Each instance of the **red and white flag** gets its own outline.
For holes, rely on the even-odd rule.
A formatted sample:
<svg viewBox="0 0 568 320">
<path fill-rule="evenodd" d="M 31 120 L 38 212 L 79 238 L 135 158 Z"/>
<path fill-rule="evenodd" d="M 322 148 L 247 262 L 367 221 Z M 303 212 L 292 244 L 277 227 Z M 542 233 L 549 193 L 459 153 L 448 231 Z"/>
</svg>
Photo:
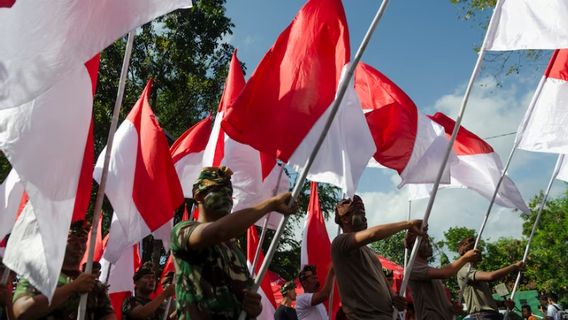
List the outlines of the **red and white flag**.
<svg viewBox="0 0 568 320">
<path fill-rule="evenodd" d="M 261 314 L 257 316 L 257 319 L 269 320 L 273 320 L 275 311 L 277 305 L 273 295 L 269 277 L 265 276 L 262 280 L 261 284 L 258 290 L 258 293 L 261 297 L 262 310 Z M 259 271 L 264 259 L 262 251 L 259 254 L 257 263 L 255 267 L 255 272 L 252 271 L 252 265 L 259 241 L 259 237 L 255 225 L 249 227 L 247 234 L 247 263 L 250 273 L 255 274 Z"/>
<path fill-rule="evenodd" d="M 192 189 L 195 182 L 203 166 L 202 164 L 205 149 L 211 133 L 212 117 L 210 116 L 200 121 L 183 133 L 174 143 L 170 148 L 170 152 L 183 192 L 185 198 L 193 198 Z"/>
<path fill-rule="evenodd" d="M 422 114 L 408 95 L 393 82 L 380 72 L 367 64 L 359 63 L 355 72 L 355 88 L 360 100 L 376 146 L 376 152 L 373 157 L 381 165 L 396 170 L 402 179 L 399 188 L 408 183 L 414 184 L 432 183 L 436 180 L 438 171 L 443 161 L 443 156 L 448 145 L 443 128 Z M 450 178 L 449 166 L 447 166 L 442 177 L 441 183 L 450 183 Z"/>
<path fill-rule="evenodd" d="M 331 263 L 331 245 L 322 211 L 320 206 L 317 188 L 317 183 L 311 182 L 311 188 L 310 199 L 307 211 L 307 215 L 303 233 L 303 238 L 301 244 L 301 266 L 308 265 L 315 265 L 317 272 L 320 276 L 320 281 L 324 281 L 329 271 L 329 267 Z M 339 308 L 340 304 L 340 299 L 338 291 L 336 287 L 334 291 L 333 302 L 332 315 L 327 315 L 331 320 L 334 316 Z M 325 302 L 327 313 L 329 309 L 328 302 Z"/>
<path fill-rule="evenodd" d="M 61 80 L 65 79 L 69 80 L 68 72 L 74 73 L 86 61 L 128 32 L 153 19 L 179 8 L 191 6 L 191 0 L 133 0 L 111 1 L 85 0 L 58 0 L 50 1 L 18 0 L 11 8 L 0 10 L 0 20 L 2 24 L 0 31 L 0 86 L 0 108 L 14 107 L 35 99 Z M 67 115 L 64 120 L 75 119 L 72 115 Z M 34 28 L 29 28 L 32 21 Z"/>
<path fill-rule="evenodd" d="M 105 259 L 104 255 L 100 262 L 101 264 L 101 274 L 99 279 L 101 282 L 109 285 L 108 292 L 117 319 L 122 319 L 122 302 L 128 297 L 134 294 L 134 287 L 133 278 L 135 271 L 141 266 L 141 258 L 140 260 L 138 245 L 124 247 L 124 251 L 119 254 L 119 259 L 113 263 Z M 111 230 L 115 230 L 119 229 L 124 232 L 120 223 L 113 214 L 113 219 L 111 223 Z M 120 235 L 120 231 L 116 233 Z M 108 236 L 113 236 L 109 234 Z"/>
<path fill-rule="evenodd" d="M 111 235 L 104 257 L 114 263 L 119 258 L 125 247 L 133 245 L 151 233 L 163 241 L 166 248 L 173 223 L 174 212 L 183 202 L 183 192 L 169 152 L 169 148 L 166 138 L 153 113 L 148 99 L 152 83 L 150 79 L 141 96 L 116 132 L 113 148 L 111 153 L 106 188 L 105 192 L 124 231 L 122 237 L 126 241 L 119 241 Z M 99 156 L 95 169 L 94 178 L 100 180 L 106 149 Z"/>
<path fill-rule="evenodd" d="M 99 55 L 68 73 L 56 84 L 36 99 L 20 107 L 0 110 L 0 147 L 18 174 L 29 198 L 27 218 L 14 226 L 12 236 L 20 241 L 9 241 L 4 262 L 11 269 L 26 278 L 37 288 L 50 299 L 55 289 L 63 260 L 67 241 L 67 235 L 71 221 L 83 219 L 86 212 L 90 195 L 92 180 L 90 176 L 93 168 L 91 113 L 98 72 Z"/>
<path fill-rule="evenodd" d="M 95 246 L 94 250 L 93 261 L 99 262 L 101 259 L 105 249 L 108 241 L 109 235 L 107 235 L 103 240 L 102 233 L 102 229 L 103 213 L 99 217 L 99 221 L 97 231 L 95 238 Z M 88 261 L 89 250 L 87 248 L 81 262 L 81 266 Z M 91 240 L 92 234 L 92 227 L 88 235 L 87 241 L 87 245 L 89 245 Z"/>
<path fill-rule="evenodd" d="M 232 57 L 228 74 L 213 128 L 203 158 L 203 167 L 225 165 L 233 171 L 231 178 L 234 202 L 233 211 L 237 211 L 255 205 L 277 193 L 288 191 L 289 183 L 287 175 L 282 172 L 282 167 L 276 165 L 276 160 L 265 155 L 247 145 L 239 143 L 228 136 L 221 126 L 221 122 L 229 105 L 233 104 L 245 85 L 245 79 L 235 50 Z M 270 217 L 267 226 L 272 229 L 276 229 L 283 216 L 275 212 L 264 217 Z M 258 220 L 257 225 L 263 225 L 265 218 Z"/>
<path fill-rule="evenodd" d="M 330 111 L 329 107 L 334 100 L 344 66 L 348 63 L 350 54 L 348 29 L 342 4 L 340 0 L 310 0 L 301 9 L 291 24 L 283 31 L 257 67 L 235 102 L 228 107 L 221 126 L 229 136 L 239 142 L 247 144 L 271 157 L 277 158 L 299 169 L 304 167 L 317 139 L 321 133 Z M 348 194 L 353 193 L 363 170 L 374 151 L 374 145 L 355 94 L 349 89 L 337 116 L 307 177 L 312 180 L 331 183 L 340 187 Z"/>
<path fill-rule="evenodd" d="M 10 233 L 15 223 L 18 210 L 22 198 L 24 194 L 24 189 L 19 177 L 14 169 L 12 169 L 4 181 L 0 186 L 0 239 L 4 239 L 5 236 Z"/>
<path fill-rule="evenodd" d="M 564 0 L 548 0 L 544 1 L 524 0 L 502 0 L 502 5 L 494 15 L 495 28 L 487 36 L 486 50 L 500 51 L 532 49 L 553 49 L 568 48 L 568 8 L 568 3 Z"/>
<path fill-rule="evenodd" d="M 531 104 L 524 117 L 519 127 L 515 143 L 521 149 L 536 152 L 544 152 L 568 154 L 568 50 L 556 50 L 553 54 L 549 64 L 541 81 L 541 90 L 536 92 Z"/>
<path fill-rule="evenodd" d="M 451 178 L 451 186 L 463 186 L 477 192 L 486 198 L 491 199 L 503 171 L 503 166 L 499 156 L 488 143 L 463 127 L 461 127 L 458 133 L 452 150 L 459 160 L 455 163 L 450 164 Z M 509 177 L 505 176 L 495 200 L 495 203 L 508 208 L 516 208 L 524 212 L 530 211 L 515 184 Z M 429 118 L 444 127 L 448 139 L 451 134 L 456 122 L 442 113 L 438 112 Z"/>
</svg>

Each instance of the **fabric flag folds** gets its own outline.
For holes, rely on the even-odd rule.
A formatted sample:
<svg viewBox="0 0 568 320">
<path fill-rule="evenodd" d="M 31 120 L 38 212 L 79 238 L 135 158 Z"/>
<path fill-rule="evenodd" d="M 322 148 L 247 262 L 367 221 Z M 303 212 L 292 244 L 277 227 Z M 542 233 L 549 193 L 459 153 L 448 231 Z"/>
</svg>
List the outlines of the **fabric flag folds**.
<svg viewBox="0 0 568 320">
<path fill-rule="evenodd" d="M 88 171 L 92 170 L 92 138 L 90 134 L 91 114 L 94 90 L 98 73 L 99 56 L 98 55 L 83 65 L 70 71 L 53 86 L 33 101 L 15 108 L 0 110 L 0 147 L 18 174 L 25 191 L 29 197 L 29 208 L 26 220 L 15 224 L 12 234 L 17 234 L 22 241 L 9 242 L 6 251 L 5 264 L 13 270 L 29 280 L 33 285 L 50 299 L 56 286 L 65 251 L 69 226 L 72 220 L 83 219 L 88 205 L 92 180 Z M 42 241 L 25 247 L 24 242 Z M 37 236 L 29 232 L 40 232 Z"/>
<path fill-rule="evenodd" d="M 463 186 L 477 192 L 486 198 L 491 199 L 496 187 L 498 181 L 503 171 L 503 167 L 500 158 L 490 145 L 474 134 L 463 127 L 462 126 L 458 132 L 453 148 L 453 151 L 456 155 L 458 159 L 457 163 L 451 164 L 451 185 L 456 187 Z M 505 207 L 518 209 L 525 213 L 530 211 L 515 184 L 509 177 L 505 176 L 495 200 L 495 203 Z M 446 133 L 449 138 L 455 125 L 455 121 L 442 113 L 438 112 L 429 118 L 444 127 Z"/>
<path fill-rule="evenodd" d="M 301 244 L 301 266 L 308 265 L 315 265 L 317 272 L 320 276 L 320 281 L 324 281 L 329 271 L 329 267 L 331 263 L 331 245 L 327 231 L 322 211 L 320 206 L 317 188 L 317 183 L 311 182 L 311 191 L 306 220 L 303 232 L 303 238 Z M 334 291 L 332 314 L 327 316 L 332 319 L 339 308 L 340 304 L 340 299 L 338 291 L 336 287 Z M 327 313 L 329 309 L 328 302 L 325 302 Z"/>
<path fill-rule="evenodd" d="M 495 27 L 487 37 L 486 50 L 502 51 L 507 50 L 540 49 L 555 49 L 568 48 L 568 8 L 568 2 L 564 0 L 548 0 L 544 1 L 524 0 L 502 0 L 502 6 L 494 13 Z"/>
<path fill-rule="evenodd" d="M 123 35 L 141 25 L 178 8 L 191 6 L 191 0 L 138 0 L 108 1 L 88 0 L 84 1 L 70 0 L 58 0 L 43 2 L 31 0 L 19 0 L 9 9 L 0 10 L 0 20 L 3 26 L 0 30 L 0 90 L 0 108 L 14 107 L 35 99 L 62 79 L 67 78 L 66 74 L 72 72 Z M 33 28 L 30 28 L 30 21 L 33 21 Z M 66 117 L 67 120 L 74 117 Z"/>
<path fill-rule="evenodd" d="M 174 211 L 183 203 L 183 192 L 171 158 L 167 141 L 163 131 L 158 124 L 149 104 L 148 98 L 150 93 L 152 82 L 148 81 L 143 93 L 119 128 L 116 133 L 113 147 L 110 157 L 109 170 L 105 192 L 112 205 L 118 220 L 124 231 L 122 237 L 126 241 L 119 241 L 111 235 L 104 257 L 112 263 L 116 262 L 125 247 L 133 245 L 151 233 L 163 241 L 166 248 L 173 222 Z M 95 169 L 94 176 L 96 180 L 100 180 L 106 148 L 99 155 Z"/>
<path fill-rule="evenodd" d="M 341 1 L 310 0 L 301 9 L 293 21 L 280 35 L 272 47 L 263 58 L 236 100 L 227 109 L 221 126 L 229 136 L 240 143 L 247 144 L 269 156 L 299 168 L 304 167 L 316 141 L 320 134 L 339 86 L 342 70 L 349 60 L 350 52 L 347 23 Z M 362 170 L 357 162 L 367 162 L 374 150 L 365 158 L 367 142 L 372 143 L 363 115 L 357 115 L 354 105 L 358 103 L 355 95 L 347 92 L 344 103 L 334 124 L 308 177 L 313 180 L 332 183 L 342 188 L 349 194 L 353 193 Z M 351 149 L 344 149 L 346 143 Z M 357 134 L 354 139 L 350 134 Z"/>
<path fill-rule="evenodd" d="M 411 99 L 393 82 L 380 72 L 367 64 L 359 63 L 355 72 L 355 89 L 360 100 L 376 146 L 376 152 L 373 157 L 379 164 L 397 171 L 402 179 L 399 188 L 408 183 L 432 183 L 436 180 L 438 171 L 443 161 L 443 157 L 448 144 L 443 128 L 422 114 Z M 447 166 L 442 177 L 441 183 L 450 183 L 450 178 L 449 166 Z M 453 157 L 449 161 L 456 161 Z"/>
<path fill-rule="evenodd" d="M 218 166 L 223 165 L 229 167 L 234 173 L 231 178 L 233 189 L 234 204 L 233 211 L 237 211 L 255 205 L 277 193 L 288 191 L 289 182 L 287 175 L 282 172 L 282 167 L 276 165 L 276 161 L 247 145 L 238 142 L 229 137 L 221 126 L 227 107 L 236 100 L 245 85 L 245 79 L 235 50 L 232 57 L 229 70 L 224 89 L 219 105 L 213 128 L 203 158 L 203 166 Z M 265 217 L 270 217 L 267 226 L 275 230 L 283 216 L 278 213 L 271 213 Z M 265 218 L 261 218 L 256 225 L 263 225 Z"/>
<path fill-rule="evenodd" d="M 190 128 L 181 135 L 170 148 L 170 151 L 178 177 L 182 187 L 185 198 L 193 198 L 192 191 L 193 184 L 196 180 L 202 168 L 203 156 L 211 131 L 212 121 L 212 117 L 208 116 Z"/>
<path fill-rule="evenodd" d="M 541 89 L 537 91 L 517 131 L 516 143 L 520 149 L 536 152 L 544 152 L 568 154 L 568 50 L 556 50 L 553 54 L 547 69 L 542 80 Z"/>
<path fill-rule="evenodd" d="M 264 277 L 259 288 L 258 293 L 261 297 L 262 310 L 261 314 L 257 316 L 257 319 L 268 320 L 274 319 L 274 315 L 277 305 L 273 295 L 269 277 Z M 251 274 L 258 272 L 265 256 L 260 252 L 254 273 L 252 269 L 252 264 L 259 242 L 259 237 L 255 226 L 253 225 L 247 230 L 247 264 Z"/>
<path fill-rule="evenodd" d="M 24 194 L 24 188 L 15 170 L 12 169 L 4 181 L 0 186 L 0 239 L 4 239 L 5 236 L 10 233 L 16 221 L 17 214 L 21 200 Z"/>
</svg>

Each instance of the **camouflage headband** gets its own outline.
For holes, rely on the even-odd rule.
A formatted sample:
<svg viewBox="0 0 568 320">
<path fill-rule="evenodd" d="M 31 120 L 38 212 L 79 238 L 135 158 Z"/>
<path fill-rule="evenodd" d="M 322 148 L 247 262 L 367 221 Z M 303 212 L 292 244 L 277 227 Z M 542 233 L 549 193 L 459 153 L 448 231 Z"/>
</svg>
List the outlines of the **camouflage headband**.
<svg viewBox="0 0 568 320">
<path fill-rule="evenodd" d="M 156 274 L 153 263 L 149 262 L 145 262 L 135 273 L 133 277 L 133 280 L 136 281 L 143 277 L 144 275 L 148 275 L 148 274 L 156 276 Z"/>
<path fill-rule="evenodd" d="M 223 187 L 229 188 L 232 191 L 231 175 L 234 173 L 227 167 L 224 166 L 220 167 L 207 167 L 203 168 L 198 177 L 196 181 L 193 185 L 193 195 L 194 199 L 200 194 L 214 188 Z"/>
</svg>

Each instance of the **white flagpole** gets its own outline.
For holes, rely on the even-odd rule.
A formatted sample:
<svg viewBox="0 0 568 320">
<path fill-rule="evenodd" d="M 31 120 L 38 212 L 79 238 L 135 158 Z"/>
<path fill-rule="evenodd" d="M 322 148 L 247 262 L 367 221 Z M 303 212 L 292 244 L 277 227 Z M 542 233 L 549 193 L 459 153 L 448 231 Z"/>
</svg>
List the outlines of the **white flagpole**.
<svg viewBox="0 0 568 320">
<path fill-rule="evenodd" d="M 115 132 L 118 124 L 118 119 L 123 97 L 128 68 L 134 40 L 135 32 L 131 31 L 128 36 L 119 83 L 118 90 L 108 137 L 103 167 L 95 204 L 91 234 L 96 235 L 104 197 L 104 193 L 108 174 L 108 170 L 114 137 Z M 86 273 L 91 273 L 95 246 L 97 236 L 92 236 L 88 245 L 88 258 L 85 270 Z M 81 295 L 77 320 L 84 320 L 86 313 L 86 306 L 88 293 Z"/>
<path fill-rule="evenodd" d="M 540 221 L 541 216 L 550 192 L 552 186 L 557 176 L 561 166 L 564 158 L 564 154 L 559 154 L 555 167 L 549 182 L 545 193 L 541 203 L 534 223 L 525 249 L 522 261 L 526 263 L 531 243 L 535 233 L 537 227 Z M 513 289 L 511 293 L 511 299 L 513 299 L 516 293 L 520 280 L 522 272 L 523 271 L 519 270 Z"/>
<path fill-rule="evenodd" d="M 523 133 L 525 129 L 527 122 L 523 120 L 522 127 L 518 132 L 508 158 L 505 166 L 496 186 L 483 221 L 479 231 L 475 242 L 474 249 L 477 249 L 481 238 L 481 236 L 484 230 L 493 206 L 494 202 L 499 191 L 501 185 L 507 172 L 513 157 L 518 146 L 520 142 L 519 138 Z M 526 118 L 530 118 L 534 106 L 539 96 L 546 78 L 542 77 L 537 87 L 527 110 L 529 113 Z"/>
<path fill-rule="evenodd" d="M 405 245 L 404 254 L 404 269 L 406 269 L 408 261 L 408 250 Z M 408 200 L 408 213 L 407 220 L 410 221 L 411 215 L 411 206 L 412 200 Z"/>
<path fill-rule="evenodd" d="M 385 10 L 389 0 L 383 0 L 361 44 L 342 81 L 339 86 L 336 98 L 330 107 L 330 114 L 327 120 L 320 136 L 315 144 L 311 154 L 310 155 L 293 190 L 291 199 L 289 205 L 292 206 L 295 202 L 300 193 L 309 170 L 328 132 L 332 122 L 338 110 L 347 88 L 353 76 L 356 67 L 360 60 L 365 49 Z M 280 222 L 262 265 L 251 289 L 252 292 L 257 292 L 261 282 L 266 272 L 275 252 L 289 217 L 287 214 Z M 239 316 L 239 320 L 245 320 L 246 314 L 243 310 Z"/>
<path fill-rule="evenodd" d="M 443 173 L 451 152 L 464 115 L 468 99 L 480 69 L 485 53 L 485 49 L 488 36 L 493 30 L 495 23 L 495 17 L 496 13 L 500 8 L 503 2 L 502 0 L 498 0 L 494 10 L 487 30 L 475 65 L 469 80 L 463 99 L 448 146 L 444 156 L 444 160 L 438 172 L 436 181 L 435 181 L 425 214 L 423 219 L 422 226 L 423 227 L 427 226 L 428 221 Z M 404 271 L 403 281 L 399 292 L 404 296 L 408 284 L 410 273 L 412 269 L 422 240 L 422 236 L 417 236 L 415 243 L 411 252 L 407 267 Z M 396 319 L 397 313 L 396 308 L 393 313 L 393 319 Z"/>
<path fill-rule="evenodd" d="M 254 278 L 255 274 L 256 266 L 266 234 L 268 222 L 271 217 L 272 213 L 268 213 L 270 214 L 266 215 L 265 220 L 263 224 L 261 234 L 259 240 L 258 246 L 257 246 L 251 268 L 251 273 Z M 277 165 L 280 166 L 280 170 L 278 178 L 275 186 L 273 190 L 273 196 L 277 195 L 278 190 L 281 180 L 284 169 L 282 164 L 278 162 Z"/>
</svg>

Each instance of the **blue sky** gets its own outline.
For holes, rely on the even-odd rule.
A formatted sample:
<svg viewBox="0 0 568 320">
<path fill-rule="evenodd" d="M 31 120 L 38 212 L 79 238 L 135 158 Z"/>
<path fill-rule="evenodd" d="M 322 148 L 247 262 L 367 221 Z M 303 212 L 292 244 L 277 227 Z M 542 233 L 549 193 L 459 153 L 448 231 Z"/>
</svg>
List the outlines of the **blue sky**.
<svg viewBox="0 0 568 320">
<path fill-rule="evenodd" d="M 411 97 L 422 111 L 428 114 L 441 111 L 455 118 L 459 108 L 465 87 L 477 58 L 474 48 L 481 43 L 485 32 L 475 23 L 465 22 L 459 18 L 462 11 L 448 0 L 424 1 L 401 1 L 391 0 L 389 5 L 362 59 L 388 76 Z M 482 138 L 516 131 L 518 125 L 546 64 L 546 58 L 536 63 L 524 64 L 520 73 L 495 80 L 498 63 L 486 62 L 473 90 L 463 124 Z M 304 2 L 297 0 L 251 0 L 247 1 L 227 1 L 227 15 L 235 23 L 234 33 L 225 40 L 238 48 L 239 59 L 247 65 L 247 77 L 251 74 L 259 61 L 281 32 L 291 21 Z M 361 178 L 358 189 L 365 201 L 370 225 L 406 219 L 408 205 L 406 189 L 397 190 L 398 178 L 391 170 L 367 168 Z M 478 230 L 489 201 L 469 190 L 443 190 L 438 194 L 430 220 L 430 232 L 437 238 L 441 238 L 443 231 L 452 226 L 466 226 Z M 547 184 L 556 156 L 518 151 L 509 172 L 527 201 Z M 356 51 L 379 6 L 380 1 L 358 0 L 343 1 L 350 31 L 352 55 Z M 503 236 L 520 237 L 522 222 L 517 213 L 495 206 L 483 237 L 494 239 Z M 505 161 L 510 150 L 514 136 L 488 140 Z M 419 218 L 423 216 L 427 201 L 423 200 L 413 204 L 413 217 Z M 553 190 L 553 195 L 559 194 L 565 187 L 558 181 Z M 336 233 L 335 228 L 331 222 L 327 227 L 331 237 Z"/>
</svg>

